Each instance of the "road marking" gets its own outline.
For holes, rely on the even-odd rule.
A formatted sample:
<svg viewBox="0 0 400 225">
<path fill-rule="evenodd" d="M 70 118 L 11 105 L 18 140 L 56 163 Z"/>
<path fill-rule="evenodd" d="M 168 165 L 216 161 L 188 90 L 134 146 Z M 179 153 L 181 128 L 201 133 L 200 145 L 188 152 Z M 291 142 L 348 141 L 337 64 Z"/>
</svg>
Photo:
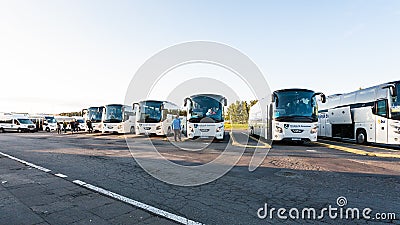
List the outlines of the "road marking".
<svg viewBox="0 0 400 225">
<path fill-rule="evenodd" d="M 305 151 L 310 152 L 318 152 L 316 150 L 312 150 L 308 149 Z"/>
<path fill-rule="evenodd" d="M 388 151 L 396 152 L 400 152 L 400 150 L 391 149 L 382 147 L 374 146 L 364 146 L 370 148 L 385 150 Z M 346 142 L 341 142 L 333 140 L 326 140 L 322 139 L 327 142 L 332 142 L 340 144 L 346 144 L 354 146 L 356 146 L 360 147 L 360 145 L 358 144 Z"/>
<path fill-rule="evenodd" d="M 201 225 L 203 224 L 174 214 L 152 206 L 136 201 L 115 193 L 93 185 L 84 182 L 79 180 L 74 180 L 73 183 L 86 188 L 105 195 L 124 202 L 142 209 L 152 213 L 185 225 Z M 6 157 L 19 162 L 26 165 L 37 169 L 47 173 L 52 171 L 45 168 L 25 161 L 17 158 L 13 156 L 0 152 L 0 154 Z M 61 178 L 66 178 L 67 176 L 58 172 L 57 174 L 52 174 Z"/>
<path fill-rule="evenodd" d="M 159 216 L 161 216 L 182 224 L 193 225 L 201 225 L 202 223 L 197 222 L 168 212 L 157 208 L 146 204 L 126 197 L 115 193 L 93 185 L 84 182 L 79 180 L 74 180 L 73 183 L 84 187 L 102 194 L 113 198 L 124 202 L 150 212 Z"/>
<path fill-rule="evenodd" d="M 239 141 L 238 143 L 234 137 L 232 132 L 229 132 L 232 142 L 232 145 L 235 146 L 247 148 L 268 148 L 268 149 L 272 148 L 271 145 L 268 144 L 259 140 L 255 139 L 256 140 L 261 143 L 265 145 L 264 146 L 260 146 L 246 145 L 240 144 Z M 247 135 L 247 134 L 242 132 L 242 134 L 244 134 L 249 137 L 252 138 L 254 138 Z"/>
<path fill-rule="evenodd" d="M 396 155 L 388 153 L 378 153 L 370 152 L 362 150 L 352 148 L 348 147 L 334 145 L 321 142 L 316 142 L 316 144 L 329 148 L 347 152 L 355 154 L 369 156 L 373 157 L 392 158 L 400 158 L 400 155 Z"/>
<path fill-rule="evenodd" d="M 54 175 L 61 178 L 66 178 L 69 176 L 59 173 L 55 174 Z"/>
<path fill-rule="evenodd" d="M 47 173 L 52 171 L 48 169 L 34 164 L 28 162 L 23 160 L 7 154 L 0 152 L 0 154 L 11 159 L 19 162 L 26 165 L 37 169 Z"/>
</svg>

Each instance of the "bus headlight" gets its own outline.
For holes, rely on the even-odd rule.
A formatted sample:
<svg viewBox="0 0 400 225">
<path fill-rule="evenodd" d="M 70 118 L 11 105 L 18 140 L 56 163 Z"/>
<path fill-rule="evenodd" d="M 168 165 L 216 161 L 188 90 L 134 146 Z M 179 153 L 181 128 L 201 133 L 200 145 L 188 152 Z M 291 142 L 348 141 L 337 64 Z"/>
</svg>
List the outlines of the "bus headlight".
<svg viewBox="0 0 400 225">
<path fill-rule="evenodd" d="M 161 128 L 161 126 L 157 126 L 156 129 L 156 130 L 160 130 Z"/>
<path fill-rule="evenodd" d="M 315 127 L 311 129 L 310 132 L 312 134 L 313 134 L 317 133 L 318 129 L 318 127 Z"/>
<path fill-rule="evenodd" d="M 116 129 L 122 129 L 122 125 L 118 125 L 118 128 Z"/>
<path fill-rule="evenodd" d="M 194 128 L 191 126 L 189 126 L 189 130 L 190 132 L 194 132 Z"/>
<path fill-rule="evenodd" d="M 275 131 L 278 133 L 283 133 L 283 129 L 281 127 L 277 126 L 276 125 Z"/>
</svg>

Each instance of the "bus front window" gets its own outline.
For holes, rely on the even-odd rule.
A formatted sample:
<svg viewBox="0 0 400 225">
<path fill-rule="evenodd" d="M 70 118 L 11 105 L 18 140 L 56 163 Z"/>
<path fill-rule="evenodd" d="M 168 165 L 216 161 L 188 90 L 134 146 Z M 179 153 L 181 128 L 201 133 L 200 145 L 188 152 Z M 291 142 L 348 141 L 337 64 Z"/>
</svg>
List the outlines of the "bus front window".
<svg viewBox="0 0 400 225">
<path fill-rule="evenodd" d="M 293 91 L 292 89 L 288 91 L 282 91 L 276 92 L 277 100 L 275 103 L 276 108 L 274 113 L 274 117 L 277 121 L 288 122 L 316 122 L 318 118 L 317 117 L 317 108 L 316 99 L 314 95 L 314 92 L 310 91 L 297 90 Z"/>
<path fill-rule="evenodd" d="M 204 118 L 208 118 L 213 119 L 210 121 L 217 122 L 222 122 L 223 120 L 222 106 L 221 102 L 211 97 L 205 96 L 198 96 L 200 97 L 195 97 L 192 99 L 193 103 L 193 107 L 190 114 L 189 122 L 199 122 Z"/>
<path fill-rule="evenodd" d="M 161 108 L 162 102 L 157 102 L 147 101 L 149 102 L 144 102 L 140 103 L 140 111 L 139 122 L 144 123 L 156 123 L 161 121 L 161 116 L 162 116 L 161 112 Z"/>
<path fill-rule="evenodd" d="M 96 123 L 101 122 L 102 112 L 103 111 L 103 107 L 97 107 L 99 108 L 95 107 L 97 108 L 89 108 L 88 113 L 88 117 L 91 121 L 92 123 Z"/>
<path fill-rule="evenodd" d="M 118 105 L 110 105 L 105 107 L 106 113 L 104 122 L 109 123 L 117 123 L 122 122 L 122 106 Z"/>
</svg>

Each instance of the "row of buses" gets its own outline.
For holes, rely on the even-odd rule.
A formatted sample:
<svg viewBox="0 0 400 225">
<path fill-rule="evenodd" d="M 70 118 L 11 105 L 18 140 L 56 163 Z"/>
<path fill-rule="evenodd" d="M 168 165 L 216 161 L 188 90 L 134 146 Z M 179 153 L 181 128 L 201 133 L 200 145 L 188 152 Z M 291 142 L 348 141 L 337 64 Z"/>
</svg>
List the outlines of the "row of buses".
<svg viewBox="0 0 400 225">
<path fill-rule="evenodd" d="M 182 132 L 190 138 L 203 137 L 214 137 L 217 139 L 224 139 L 224 107 L 228 105 L 226 98 L 220 95 L 212 94 L 199 94 L 188 97 L 184 101 L 183 109 L 174 103 L 168 101 L 148 100 L 137 102 L 132 105 L 112 104 L 96 107 L 92 107 L 82 110 L 82 114 L 86 122 L 90 120 L 94 131 L 99 131 L 105 133 L 129 133 L 153 135 L 169 135 L 173 133 L 172 128 L 172 122 L 177 114 L 181 120 Z"/>
<path fill-rule="evenodd" d="M 273 141 L 285 140 L 298 141 L 316 141 L 318 136 L 322 137 L 346 139 L 354 141 L 361 144 L 370 143 L 375 143 L 396 145 L 400 145 L 400 97 L 397 96 L 400 92 L 400 81 L 386 83 L 344 94 L 337 94 L 325 97 L 323 93 L 317 93 L 311 90 L 301 89 L 287 89 L 274 91 L 270 102 L 266 107 L 262 108 L 262 102 L 267 100 L 262 99 L 249 110 L 249 133 L 252 135 L 257 135 Z"/>
<path fill-rule="evenodd" d="M 318 137 L 338 138 L 352 140 L 360 144 L 371 143 L 400 145 L 400 96 L 400 81 L 381 84 L 349 93 L 326 96 L 322 93 L 304 89 L 289 89 L 277 90 L 272 93 L 271 100 L 261 99 L 250 108 L 248 125 L 250 135 L 256 135 L 272 141 L 288 140 L 293 141 L 317 141 Z M 197 94 L 184 99 L 183 108 L 171 102 L 154 100 L 147 100 L 138 102 L 131 105 L 113 104 L 97 107 L 92 107 L 82 110 L 83 124 L 90 120 L 94 131 L 117 133 L 130 133 L 154 135 L 168 135 L 172 133 L 171 123 L 177 114 L 182 121 L 182 131 L 188 138 L 205 137 L 224 138 L 224 109 L 227 105 L 227 100 L 224 96 L 213 94 Z M 27 117 L 23 115 L 11 115 L 1 114 L 0 119 L 0 132 L 6 129 L 15 129 L 19 131 L 36 129 L 41 125 L 43 130 L 52 131 L 56 126 L 56 117 L 42 115 Z"/>
</svg>

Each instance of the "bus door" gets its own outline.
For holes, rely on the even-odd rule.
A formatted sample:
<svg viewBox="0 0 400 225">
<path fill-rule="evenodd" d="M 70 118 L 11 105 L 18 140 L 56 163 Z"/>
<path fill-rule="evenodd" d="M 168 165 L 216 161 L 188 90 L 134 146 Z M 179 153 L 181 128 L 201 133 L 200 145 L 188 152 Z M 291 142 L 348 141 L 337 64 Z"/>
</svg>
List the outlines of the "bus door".
<svg viewBox="0 0 400 225">
<path fill-rule="evenodd" d="M 375 108 L 376 116 L 375 114 L 376 120 L 375 118 L 376 143 L 387 143 L 388 139 L 388 107 L 387 100 L 380 100 L 376 102 Z"/>
</svg>

